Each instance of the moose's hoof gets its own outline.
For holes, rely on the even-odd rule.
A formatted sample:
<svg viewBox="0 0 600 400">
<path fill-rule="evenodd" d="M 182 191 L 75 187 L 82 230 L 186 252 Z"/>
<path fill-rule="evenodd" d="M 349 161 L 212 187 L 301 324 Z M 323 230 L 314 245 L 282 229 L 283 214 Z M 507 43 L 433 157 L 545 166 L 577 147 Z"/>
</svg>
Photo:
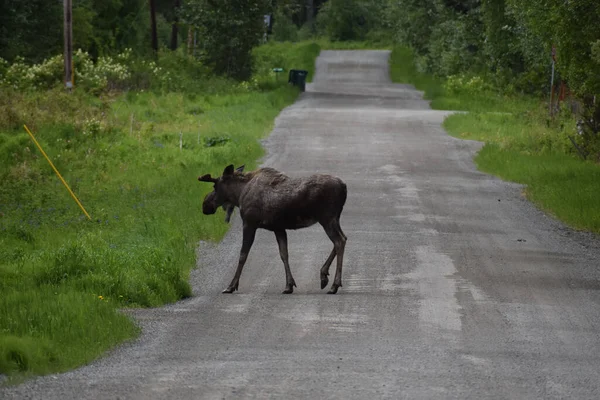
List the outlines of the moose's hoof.
<svg viewBox="0 0 600 400">
<path fill-rule="evenodd" d="M 323 289 L 327 286 L 329 281 L 327 276 L 325 276 L 321 278 L 321 289 Z"/>
<path fill-rule="evenodd" d="M 286 288 L 285 289 L 282 293 L 283 294 L 289 294 L 293 293 L 293 287 L 296 287 L 296 284 L 293 278 L 291 282 L 286 284 Z"/>
<path fill-rule="evenodd" d="M 335 285 L 332 285 L 331 289 L 326 293 L 328 294 L 336 294 L 338 290 L 338 286 L 334 284 Z"/>
<path fill-rule="evenodd" d="M 226 294 L 230 294 L 237 290 L 237 288 L 235 287 L 228 287 L 228 288 L 222 291 L 222 293 Z"/>
</svg>

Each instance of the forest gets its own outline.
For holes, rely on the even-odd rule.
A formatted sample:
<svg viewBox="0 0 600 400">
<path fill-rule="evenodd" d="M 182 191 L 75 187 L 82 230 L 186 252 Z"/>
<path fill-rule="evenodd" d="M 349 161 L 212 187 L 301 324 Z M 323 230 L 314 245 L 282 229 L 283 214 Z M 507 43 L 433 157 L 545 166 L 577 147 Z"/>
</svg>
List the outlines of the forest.
<svg viewBox="0 0 600 400">
<path fill-rule="evenodd" d="M 419 71 L 459 82 L 466 81 L 502 92 L 552 96 L 553 101 L 576 98 L 576 111 L 581 114 L 581 128 L 585 137 L 580 145 L 585 154 L 598 158 L 599 110 L 595 95 L 600 91 L 600 34 L 597 28 L 600 4 L 593 0 L 566 1 L 554 0 L 535 0 L 524 2 L 513 0 L 348 0 L 312 1 L 298 0 L 262 1 L 228 0 L 220 2 L 208 0 L 81 0 L 73 4 L 73 37 L 77 63 L 86 63 L 88 59 L 95 63 L 125 52 L 132 57 L 151 60 L 159 52 L 185 50 L 213 71 L 240 80 L 248 80 L 252 72 L 251 49 L 264 40 L 266 32 L 270 41 L 298 41 L 327 36 L 331 41 L 368 41 L 382 45 L 402 44 L 414 49 L 416 65 Z M 62 2 L 36 0 L 21 2 L 13 0 L 0 4 L 0 74 L 5 85 L 21 79 L 27 64 L 53 63 L 58 66 L 63 47 Z M 551 93 L 552 59 L 555 63 L 554 88 L 556 93 Z M 52 71 L 41 71 L 40 80 L 47 80 Z M 264 15 L 272 17 L 265 33 Z M 83 74 L 91 69 L 89 61 L 87 67 L 75 69 Z"/>
</svg>

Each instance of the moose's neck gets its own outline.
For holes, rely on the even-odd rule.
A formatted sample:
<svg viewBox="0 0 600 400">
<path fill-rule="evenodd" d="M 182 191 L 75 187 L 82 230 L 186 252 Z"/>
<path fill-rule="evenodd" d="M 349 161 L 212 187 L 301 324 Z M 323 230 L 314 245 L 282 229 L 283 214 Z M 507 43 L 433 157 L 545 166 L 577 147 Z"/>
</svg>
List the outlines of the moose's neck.
<svg viewBox="0 0 600 400">
<path fill-rule="evenodd" d="M 229 202 L 235 206 L 239 207 L 240 200 L 240 196 L 247 182 L 239 180 L 236 180 L 228 184 L 228 198 Z"/>
</svg>

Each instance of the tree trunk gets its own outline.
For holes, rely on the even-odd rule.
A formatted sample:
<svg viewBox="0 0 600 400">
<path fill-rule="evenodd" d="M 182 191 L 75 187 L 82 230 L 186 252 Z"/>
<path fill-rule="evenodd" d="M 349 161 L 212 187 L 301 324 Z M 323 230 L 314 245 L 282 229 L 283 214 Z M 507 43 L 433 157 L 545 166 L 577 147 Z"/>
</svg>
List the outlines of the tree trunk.
<svg viewBox="0 0 600 400">
<path fill-rule="evenodd" d="M 178 22 L 179 22 L 177 13 L 180 6 L 181 1 L 179 0 L 174 0 L 174 17 L 172 25 L 171 40 L 171 45 L 170 47 L 173 51 L 177 49 L 178 41 Z"/>
<path fill-rule="evenodd" d="M 63 4 L 64 8 L 64 61 L 65 85 L 68 90 L 72 89 L 74 84 L 73 79 L 74 75 L 73 68 L 73 48 L 72 19 L 72 0 L 64 0 Z"/>
<path fill-rule="evenodd" d="M 155 53 L 159 52 L 158 51 L 158 38 L 157 34 L 156 13 L 156 7 L 155 0 L 149 0 L 150 7 L 151 27 L 151 32 L 152 48 Z"/>
</svg>

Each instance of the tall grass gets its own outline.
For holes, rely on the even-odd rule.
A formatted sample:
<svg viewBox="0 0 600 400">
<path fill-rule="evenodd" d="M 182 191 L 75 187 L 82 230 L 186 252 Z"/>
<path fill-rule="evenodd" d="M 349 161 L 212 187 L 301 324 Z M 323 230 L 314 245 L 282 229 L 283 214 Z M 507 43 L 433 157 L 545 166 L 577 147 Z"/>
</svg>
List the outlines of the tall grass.
<svg viewBox="0 0 600 400">
<path fill-rule="evenodd" d="M 11 93 L 1 96 L 1 106 L 12 111 L 0 117 L 0 344 L 0 373 L 21 376 L 61 371 L 86 363 L 121 341 L 135 337 L 138 330 L 132 321 L 118 312 L 121 307 L 156 306 L 191 296 L 188 274 L 196 264 L 195 249 L 199 240 L 219 240 L 229 227 L 219 217 L 205 218 L 201 215 L 201 200 L 211 187 L 197 183 L 197 176 L 204 173 L 220 174 L 225 166 L 232 163 L 253 168 L 263 152 L 259 140 L 271 130 L 273 121 L 281 109 L 293 102 L 299 92 L 284 80 L 267 86 L 261 86 L 254 82 L 237 84 L 218 81 L 219 89 L 203 92 L 131 92 L 99 98 L 77 92 L 72 95 L 51 91 L 25 94 Z M 84 216 L 20 127 L 23 122 L 29 124 L 43 147 L 93 218 L 90 223 Z M 288 65 L 311 66 L 318 52 L 313 45 L 299 45 L 286 50 L 282 60 Z"/>
<path fill-rule="evenodd" d="M 568 136 L 576 135 L 574 118 L 566 112 L 560 115 L 557 120 L 551 121 L 546 117 L 546 107 L 540 99 L 519 95 L 505 95 L 487 85 L 484 78 L 476 77 L 448 80 L 434 77 L 419 71 L 415 65 L 413 52 L 405 46 L 395 46 L 390 59 L 391 78 L 394 82 L 414 84 L 417 89 L 423 90 L 433 109 L 459 110 L 471 112 L 453 114 L 445 120 L 444 127 L 452 135 L 459 138 L 483 141 L 487 143 L 474 159 L 480 169 L 505 179 L 526 185 L 526 196 L 542 209 L 575 228 L 592 231 L 600 233 L 600 210 L 598 196 L 600 192 L 600 165 L 578 159 Z"/>
</svg>

